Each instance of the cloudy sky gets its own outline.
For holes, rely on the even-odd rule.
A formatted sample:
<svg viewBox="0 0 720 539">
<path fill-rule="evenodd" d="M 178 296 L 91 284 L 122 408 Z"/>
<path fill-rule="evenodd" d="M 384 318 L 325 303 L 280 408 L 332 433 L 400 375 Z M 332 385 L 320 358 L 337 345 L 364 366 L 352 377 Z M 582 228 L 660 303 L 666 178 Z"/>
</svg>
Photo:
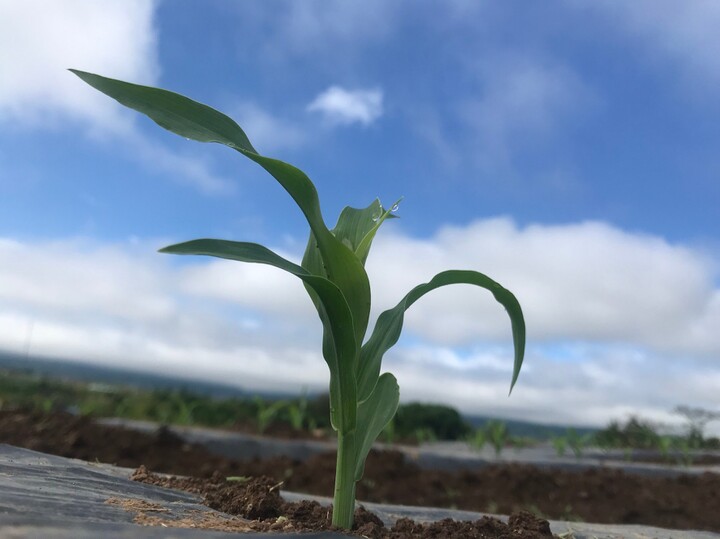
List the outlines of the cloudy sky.
<svg viewBox="0 0 720 539">
<path fill-rule="evenodd" d="M 508 318 L 488 293 L 463 286 L 432 293 L 408 311 L 405 338 L 385 357 L 384 368 L 397 374 L 403 399 L 449 403 L 464 411 L 545 422 L 601 425 L 632 413 L 661 422 L 677 420 L 669 411 L 679 404 L 718 410 L 720 403 L 720 6 L 715 0 L 520 3 L 455 0 L 346 2 L 271 0 L 241 2 L 0 0 L 0 349 L 220 381 L 258 390 L 324 390 L 329 375 L 319 353 L 320 325 L 300 282 L 271 268 L 157 254 L 158 247 L 199 237 L 257 241 L 297 261 L 302 255 L 308 229 L 300 213 L 274 180 L 251 162 L 222 146 L 187 142 L 89 88 L 65 69 L 75 68 L 135 82 L 166 87 L 218 108 L 237 120 L 261 153 L 296 164 L 316 182 L 328 224 L 346 204 L 362 208 L 378 196 L 387 205 L 403 195 L 398 219 L 385 223 L 368 261 L 375 315 L 396 303 L 413 286 L 448 268 L 482 270 L 516 293 L 526 313 L 528 346 L 525 365 L 513 395 L 508 398 L 512 351 Z"/>
</svg>

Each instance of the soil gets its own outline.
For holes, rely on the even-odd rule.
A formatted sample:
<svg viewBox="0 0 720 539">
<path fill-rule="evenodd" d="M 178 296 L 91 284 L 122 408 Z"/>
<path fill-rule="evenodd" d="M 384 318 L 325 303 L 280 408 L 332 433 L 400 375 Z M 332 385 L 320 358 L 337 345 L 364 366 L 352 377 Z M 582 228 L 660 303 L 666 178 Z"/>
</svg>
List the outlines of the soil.
<svg viewBox="0 0 720 539">
<path fill-rule="evenodd" d="M 421 530 L 413 523 L 400 520 L 393 530 L 375 529 L 371 517 L 362 512 L 356 517 L 367 537 L 426 537 L 552 537 L 542 519 L 579 520 L 598 523 L 643 524 L 666 528 L 720 531 L 720 474 L 682 475 L 674 478 L 633 475 L 614 469 L 598 467 L 583 471 L 550 470 L 522 464 L 497 465 L 451 472 L 420 469 L 397 451 L 372 451 L 366 465 L 364 478 L 358 483 L 357 498 L 362 501 L 455 508 L 490 513 L 513 514 L 509 525 L 486 519 L 473 523 L 436 523 Z M 275 500 L 279 488 L 331 497 L 334 477 L 335 455 L 331 453 L 314 456 L 302 463 L 286 457 L 245 461 L 230 460 L 210 454 L 202 447 L 186 443 L 165 428 L 151 434 L 96 424 L 90 419 L 61 413 L 45 414 L 0 410 L 0 442 L 54 454 L 134 468 L 144 465 L 137 473 L 137 479 L 155 481 L 160 479 L 146 471 L 195 476 L 196 486 L 211 506 L 230 500 L 231 506 L 216 505 L 224 511 L 232 513 L 233 505 L 241 509 L 249 488 L 271 497 L 268 502 L 253 502 L 254 511 L 268 503 L 273 514 L 256 524 L 275 530 L 290 526 L 295 531 L 311 525 L 299 518 L 306 514 L 315 515 L 314 529 L 326 529 L 328 509 L 309 503 L 299 506 L 292 504 L 276 509 L 286 516 L 275 516 Z M 251 481 L 224 481 L 228 477 L 256 477 Z M 257 514 L 240 512 L 244 519 L 256 519 Z M 432 526 L 446 526 L 445 531 L 431 531 Z M 410 535 L 398 535 L 403 530 Z"/>
<path fill-rule="evenodd" d="M 193 492 L 201 495 L 208 507 L 253 521 L 223 522 L 221 527 L 241 525 L 244 530 L 294 532 L 333 530 L 330 510 L 314 501 L 284 502 L 280 496 L 280 484 L 273 478 L 263 476 L 239 480 L 228 480 L 217 472 L 210 478 L 181 478 L 162 476 L 150 472 L 142 465 L 133 474 L 132 479 L 150 484 Z M 512 515 L 506 524 L 494 518 L 484 517 L 474 522 L 458 522 L 447 519 L 433 524 L 418 524 L 408 519 L 401 519 L 390 529 L 386 528 L 380 519 L 372 513 L 361 507 L 355 511 L 353 531 L 355 535 L 375 539 L 446 538 L 529 539 L 553 538 L 548 522 L 528 512 L 518 512 Z M 147 512 L 143 507 L 138 513 L 142 519 L 147 518 Z"/>
<path fill-rule="evenodd" d="M 643 455 L 636 456 L 632 456 L 627 462 L 634 462 L 649 463 L 671 465 L 683 465 L 684 459 L 682 455 L 671 456 L 665 457 L 661 456 Z M 692 456 L 690 460 L 691 465 L 700 466 L 713 466 L 720 465 L 720 457 L 712 455 L 698 455 L 696 456 Z"/>
<path fill-rule="evenodd" d="M 291 425 L 281 422 L 272 423 L 260 434 L 256 422 L 246 421 L 244 422 L 238 422 L 228 428 L 228 430 L 240 432 L 253 435 L 261 435 L 278 439 L 293 440 L 333 440 L 330 429 L 317 428 L 311 431 L 295 429 Z"/>
</svg>

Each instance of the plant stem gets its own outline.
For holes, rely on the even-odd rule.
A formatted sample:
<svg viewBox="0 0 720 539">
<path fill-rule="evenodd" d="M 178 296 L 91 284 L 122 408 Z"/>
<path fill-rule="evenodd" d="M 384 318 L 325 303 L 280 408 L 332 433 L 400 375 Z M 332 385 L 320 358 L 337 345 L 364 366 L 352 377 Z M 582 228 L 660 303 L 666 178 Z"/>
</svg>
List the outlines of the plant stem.
<svg viewBox="0 0 720 539">
<path fill-rule="evenodd" d="M 347 529 L 351 529 L 353 522 L 355 499 L 355 431 L 344 433 L 338 430 L 338 443 L 335 484 L 333 507 L 332 524 Z"/>
</svg>

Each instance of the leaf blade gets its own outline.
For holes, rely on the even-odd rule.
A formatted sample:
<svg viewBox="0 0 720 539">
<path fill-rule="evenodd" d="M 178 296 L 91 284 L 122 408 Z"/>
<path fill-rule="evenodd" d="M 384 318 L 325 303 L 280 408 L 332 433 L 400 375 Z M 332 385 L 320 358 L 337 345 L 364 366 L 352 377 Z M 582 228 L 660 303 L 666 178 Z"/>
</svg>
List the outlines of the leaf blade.
<svg viewBox="0 0 720 539">
<path fill-rule="evenodd" d="M 339 288 L 326 278 L 312 274 L 300 266 L 278 255 L 266 247 L 255 243 L 208 239 L 199 239 L 168 246 L 159 251 L 163 253 L 186 255 L 202 255 L 244 262 L 266 264 L 285 271 L 299 278 L 314 291 L 319 302 L 316 306 L 324 327 L 323 344 L 323 354 L 331 373 L 331 395 L 335 410 L 339 410 L 335 417 L 339 428 L 354 429 L 356 422 L 356 376 L 353 364 L 357 349 L 352 323 L 352 315 L 343 295 Z"/>
<path fill-rule="evenodd" d="M 251 144 L 246 134 L 234 120 L 213 108 L 176 93 L 167 90 L 134 84 L 82 71 L 71 69 L 72 73 L 91 86 L 126 106 L 144 114 L 162 127 L 178 135 L 202 142 L 215 142 L 229 146 L 261 166 L 276 179 L 294 200 L 304 215 L 315 237 L 327 270 L 326 276 L 338 286 L 345 296 L 353 314 L 353 325 L 357 342 L 362 342 L 367 328 L 370 310 L 370 286 L 364 267 L 352 251 L 335 238 L 324 223 L 316 188 L 307 176 L 299 169 L 285 162 L 260 155 Z"/>
<path fill-rule="evenodd" d="M 391 373 L 384 373 L 379 379 L 371 395 L 358 406 L 357 428 L 358 442 L 356 457 L 355 480 L 359 481 L 362 477 L 366 458 L 374 442 L 396 413 L 399 402 L 399 389 L 397 381 Z"/>
<path fill-rule="evenodd" d="M 352 250 L 364 265 L 368 256 L 371 244 L 378 229 L 387 218 L 395 218 L 391 209 L 385 210 L 379 200 L 375 199 L 369 206 L 362 208 L 344 207 L 331 233 L 351 250 Z M 402 198 L 392 205 L 392 208 L 396 208 Z"/>
<path fill-rule="evenodd" d="M 144 114 L 162 127 L 183 137 L 202 142 L 216 142 L 235 148 L 257 153 L 244 132 L 234 120 L 212 108 L 171 91 L 125 82 L 78 70 L 69 70 L 92 87 L 111 97 L 123 105 Z"/>
<path fill-rule="evenodd" d="M 360 356 L 360 369 L 358 375 L 358 397 L 361 402 L 371 394 L 379 374 L 383 355 L 396 343 L 400 336 L 405 311 L 416 301 L 427 293 L 440 287 L 455 284 L 471 284 L 490 291 L 498 302 L 504 306 L 511 320 L 514 350 L 514 364 L 510 392 L 517 381 L 524 357 L 526 332 L 524 318 L 520 304 L 512 293 L 484 274 L 470 270 L 449 270 L 437 274 L 427 283 L 420 284 L 414 288 L 394 307 L 381 313 L 371 336 L 361 349 Z"/>
</svg>

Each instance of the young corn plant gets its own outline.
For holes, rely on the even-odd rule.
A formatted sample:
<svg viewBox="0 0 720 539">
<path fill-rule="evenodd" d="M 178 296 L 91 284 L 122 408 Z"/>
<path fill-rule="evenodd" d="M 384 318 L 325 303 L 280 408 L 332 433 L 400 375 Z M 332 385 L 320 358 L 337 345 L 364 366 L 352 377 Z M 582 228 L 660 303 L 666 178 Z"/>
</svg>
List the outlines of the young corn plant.
<svg viewBox="0 0 720 539">
<path fill-rule="evenodd" d="M 484 425 L 485 438 L 487 442 L 491 444 L 495 451 L 496 457 L 499 457 L 502 451 L 510 442 L 510 438 L 507 426 L 504 422 L 497 420 L 491 420 Z"/>
<path fill-rule="evenodd" d="M 480 428 L 474 431 L 467 439 L 470 446 L 478 451 L 481 451 L 489 440 L 486 431 Z"/>
<path fill-rule="evenodd" d="M 297 402 L 290 402 L 287 406 L 287 410 L 292 428 L 297 431 L 302 430 L 306 425 L 312 431 L 314 427 L 308 417 L 307 406 L 308 408 L 308 402 L 306 394 L 303 392 Z"/>
<path fill-rule="evenodd" d="M 570 448 L 578 460 L 582 457 L 585 448 L 590 440 L 590 435 L 581 435 L 573 428 L 568 428 L 566 436 L 567 444 Z"/>
<path fill-rule="evenodd" d="M 330 419 L 338 439 L 332 523 L 343 528 L 352 528 L 356 482 L 362 478 L 366 458 L 373 442 L 392 418 L 398 406 L 399 390 L 395 377 L 389 372 L 381 373 L 381 363 L 384 355 L 399 339 L 406 309 L 427 293 L 445 285 L 468 284 L 487 289 L 509 314 L 515 351 L 510 391 L 516 383 L 523 361 L 525 342 L 525 323 L 520 305 L 512 293 L 482 273 L 470 270 L 446 270 L 409 291 L 396 306 L 380 314 L 373 331 L 365 340 L 370 311 L 370 286 L 364 266 L 377 231 L 396 206 L 386 210 L 377 199 L 363 209 L 347 207 L 342 211 L 334 228 L 329 230 L 323 218 L 315 186 L 303 172 L 289 164 L 260 154 L 237 123 L 219 111 L 167 90 L 137 85 L 84 72 L 72 70 L 83 81 L 126 106 L 146 115 L 162 127 L 187 139 L 224 144 L 264 168 L 291 196 L 306 219 L 310 229 L 306 251 L 300 266 L 259 244 L 213 239 L 199 239 L 166 247 L 160 252 L 185 255 L 204 255 L 246 262 L 271 265 L 298 277 L 303 283 L 316 309 L 323 327 L 322 353 L 330 372 Z"/>
<path fill-rule="evenodd" d="M 564 456 L 568 445 L 568 440 L 566 436 L 558 436 L 550 438 L 552 445 L 555 450 L 558 457 Z"/>
<path fill-rule="evenodd" d="M 674 440 L 671 436 L 667 435 L 663 435 L 658 438 L 657 446 L 661 454 L 662 460 L 666 462 L 670 461 L 670 453 L 673 447 Z"/>
<path fill-rule="evenodd" d="M 287 402 L 280 400 L 269 403 L 257 395 L 253 400 L 256 406 L 256 425 L 258 434 L 263 434 L 272 423 L 274 422 L 281 410 L 287 406 Z"/>
</svg>

